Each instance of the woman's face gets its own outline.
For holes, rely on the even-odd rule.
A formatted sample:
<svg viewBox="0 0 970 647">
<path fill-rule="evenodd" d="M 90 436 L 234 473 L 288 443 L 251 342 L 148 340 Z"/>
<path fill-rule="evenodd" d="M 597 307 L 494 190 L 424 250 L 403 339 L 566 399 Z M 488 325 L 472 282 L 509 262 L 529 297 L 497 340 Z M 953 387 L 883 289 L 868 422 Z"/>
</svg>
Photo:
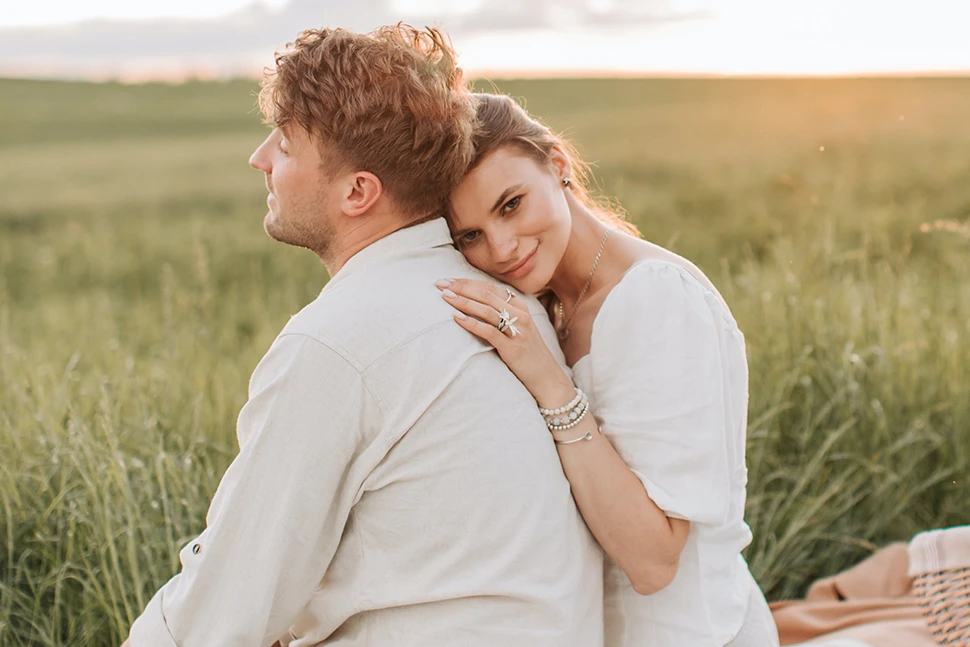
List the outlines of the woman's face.
<svg viewBox="0 0 970 647">
<path fill-rule="evenodd" d="M 555 152 L 552 164 L 542 165 L 510 145 L 494 151 L 463 179 L 450 197 L 452 216 L 450 225 L 457 247 L 473 266 L 524 293 L 536 293 L 548 284 L 565 252 L 571 229 L 570 212 L 560 174 L 568 167 L 565 157 Z"/>
</svg>

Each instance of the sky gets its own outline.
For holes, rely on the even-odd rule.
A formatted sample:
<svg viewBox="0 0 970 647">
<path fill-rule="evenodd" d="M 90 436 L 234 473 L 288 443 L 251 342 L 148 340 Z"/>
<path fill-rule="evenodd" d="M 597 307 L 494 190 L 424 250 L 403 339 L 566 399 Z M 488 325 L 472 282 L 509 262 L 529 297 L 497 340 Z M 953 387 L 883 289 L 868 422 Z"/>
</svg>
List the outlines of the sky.
<svg viewBox="0 0 970 647">
<path fill-rule="evenodd" d="M 249 4 L 244 0 L 166 0 L 162 2 L 151 0 L 85 0 L 80 2 L 68 0 L 58 2 L 48 0 L 22 1 L 10 0 L 0 12 L 0 26 L 38 26 L 102 18 L 121 20 L 137 20 L 167 18 L 212 18 L 226 15 Z M 261 4 L 272 8 L 284 6 L 287 0 L 262 0 Z"/>
<path fill-rule="evenodd" d="M 451 33 L 465 69 L 472 72 L 571 73 L 803 74 L 970 73 L 970 0 L 541 0 L 371 0 L 374 21 L 387 22 L 414 17 L 436 20 Z M 35 34 L 80 32 L 94 21 L 135 21 L 144 27 L 154 21 L 217 21 L 265 7 L 266 15 L 281 15 L 299 4 L 304 14 L 308 6 L 326 14 L 329 0 L 83 0 L 5 2 L 0 12 L 0 37 L 21 32 Z M 114 64 L 113 71 L 166 63 L 182 67 L 205 63 L 195 51 L 192 57 L 174 50 L 168 55 L 156 53 Z M 95 69 L 66 66 L 84 58 L 62 48 L 59 52 L 39 52 L 32 56 L 44 66 L 31 68 L 24 60 L 24 70 Z M 0 73 L 17 72 L 17 49 L 4 52 L 0 44 Z M 218 54 L 225 70 L 235 53 L 225 50 Z M 97 52 L 81 51 L 96 61 Z M 245 59 L 255 70 L 256 61 Z"/>
</svg>

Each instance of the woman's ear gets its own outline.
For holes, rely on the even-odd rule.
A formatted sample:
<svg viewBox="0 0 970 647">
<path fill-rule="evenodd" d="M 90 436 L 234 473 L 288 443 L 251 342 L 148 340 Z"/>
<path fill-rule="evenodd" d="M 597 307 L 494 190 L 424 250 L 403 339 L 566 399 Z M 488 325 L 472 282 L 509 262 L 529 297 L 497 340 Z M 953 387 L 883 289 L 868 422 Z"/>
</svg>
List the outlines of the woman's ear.
<svg viewBox="0 0 970 647">
<path fill-rule="evenodd" d="M 343 212 L 350 217 L 355 217 L 365 214 L 377 201 L 383 193 L 383 187 L 380 179 L 372 173 L 364 171 L 359 171 L 351 175 L 348 179 L 347 187 L 343 197 L 341 207 Z"/>
<path fill-rule="evenodd" d="M 569 156 L 561 146 L 555 145 L 550 152 L 550 161 L 554 169 L 557 176 L 560 181 L 571 178 L 572 174 L 571 162 Z"/>
</svg>

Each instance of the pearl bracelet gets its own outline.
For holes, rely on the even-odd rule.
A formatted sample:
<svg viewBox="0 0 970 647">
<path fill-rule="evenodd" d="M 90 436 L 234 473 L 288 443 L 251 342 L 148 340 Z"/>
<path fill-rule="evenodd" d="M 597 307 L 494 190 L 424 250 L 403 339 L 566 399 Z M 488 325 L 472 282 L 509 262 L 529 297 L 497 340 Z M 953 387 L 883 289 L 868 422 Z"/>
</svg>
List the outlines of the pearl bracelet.
<svg viewBox="0 0 970 647">
<path fill-rule="evenodd" d="M 588 403 L 588 397 L 583 393 L 577 404 L 565 413 L 561 413 L 554 415 L 545 415 L 543 416 L 547 426 L 558 426 L 570 423 L 578 417 L 581 411 Z"/>
<path fill-rule="evenodd" d="M 577 411 L 572 412 L 566 420 L 562 424 L 555 422 L 561 419 L 556 418 L 552 421 L 546 420 L 546 424 L 550 431 L 562 431 L 570 429 L 578 425 L 588 413 L 590 408 L 588 399 L 584 396 L 581 401 L 581 408 Z"/>
<path fill-rule="evenodd" d="M 571 410 L 576 407 L 584 396 L 583 391 L 576 387 L 576 397 L 565 406 L 555 409 L 548 409 L 540 407 L 538 411 L 545 416 L 554 416 Z"/>
</svg>

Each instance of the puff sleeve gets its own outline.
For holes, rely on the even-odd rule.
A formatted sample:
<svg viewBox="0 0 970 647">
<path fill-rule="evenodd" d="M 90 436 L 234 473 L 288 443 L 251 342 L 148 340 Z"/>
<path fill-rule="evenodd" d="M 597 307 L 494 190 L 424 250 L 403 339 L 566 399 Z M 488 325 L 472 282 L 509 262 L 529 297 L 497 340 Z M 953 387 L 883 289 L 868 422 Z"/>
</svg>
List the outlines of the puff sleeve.
<svg viewBox="0 0 970 647">
<path fill-rule="evenodd" d="M 730 518 L 733 479 L 743 478 L 743 450 L 748 380 L 742 338 L 720 297 L 679 266 L 669 262 L 642 262 L 632 268 L 610 294 L 597 317 L 592 337 L 591 364 L 596 416 L 602 430 L 634 473 L 639 477 L 651 499 L 670 516 L 702 524 L 723 524 Z M 731 362 L 740 362 L 743 372 L 728 370 Z M 742 380 L 744 384 L 730 384 L 732 376 Z"/>
</svg>

